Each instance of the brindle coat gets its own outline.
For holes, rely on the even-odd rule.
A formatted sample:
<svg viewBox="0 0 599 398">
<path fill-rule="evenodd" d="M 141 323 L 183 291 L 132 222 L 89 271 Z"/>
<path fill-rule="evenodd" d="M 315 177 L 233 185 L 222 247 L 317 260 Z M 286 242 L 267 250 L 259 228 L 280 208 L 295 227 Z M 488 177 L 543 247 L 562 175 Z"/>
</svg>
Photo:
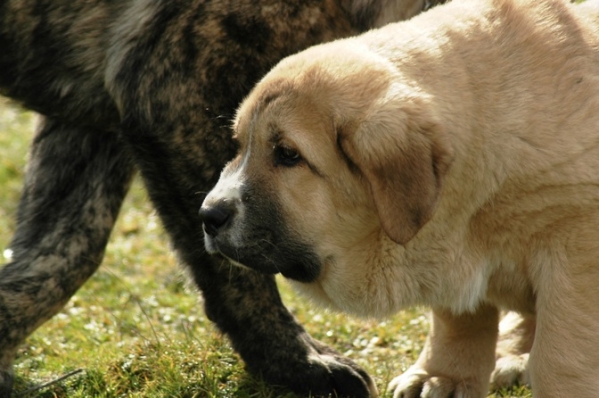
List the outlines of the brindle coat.
<svg viewBox="0 0 599 398">
<path fill-rule="evenodd" d="M 206 192 L 213 186 L 226 160 L 233 157 L 236 149 L 228 134 L 229 117 L 255 82 L 279 59 L 313 44 L 356 33 L 386 21 L 408 17 L 422 9 L 424 0 L 216 0 L 0 0 L 0 92 L 45 116 L 43 124 L 33 142 L 13 243 L 13 261 L 0 269 L 0 397 L 9 396 L 12 386 L 12 365 L 18 345 L 39 326 L 58 312 L 101 263 L 107 241 L 134 172 L 138 168 L 181 261 L 187 265 L 204 297 L 206 313 L 230 339 L 253 373 L 298 392 L 366 396 L 374 390 L 370 377 L 357 365 L 310 337 L 282 304 L 273 277 L 220 265 L 223 260 L 209 257 L 204 250 L 202 227 L 197 214 Z"/>
</svg>

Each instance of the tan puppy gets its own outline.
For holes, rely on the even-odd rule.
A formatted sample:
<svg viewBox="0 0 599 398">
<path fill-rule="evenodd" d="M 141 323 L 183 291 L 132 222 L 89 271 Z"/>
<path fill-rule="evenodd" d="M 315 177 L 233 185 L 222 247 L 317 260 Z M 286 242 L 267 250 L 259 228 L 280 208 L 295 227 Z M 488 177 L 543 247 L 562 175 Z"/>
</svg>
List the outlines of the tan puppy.
<svg viewBox="0 0 599 398">
<path fill-rule="evenodd" d="M 239 109 L 234 129 L 241 148 L 238 157 L 225 168 L 220 180 L 202 206 L 207 249 L 246 266 L 268 272 L 279 272 L 296 281 L 297 288 L 330 307 L 360 315 L 381 317 L 417 304 L 433 307 L 433 326 L 424 350 L 416 364 L 392 382 L 396 397 L 485 397 L 494 366 L 500 308 L 525 314 L 506 334 L 512 339 L 520 329 L 523 341 L 503 345 L 502 356 L 520 357 L 522 373 L 528 356 L 517 356 L 530 349 L 528 373 L 536 397 L 598 397 L 599 384 L 599 7 L 596 2 L 575 6 L 556 0 L 456 0 L 404 23 L 396 24 L 357 37 L 319 46 L 285 59 L 262 80 Z M 500 383 L 510 365 L 498 367 Z"/>
</svg>

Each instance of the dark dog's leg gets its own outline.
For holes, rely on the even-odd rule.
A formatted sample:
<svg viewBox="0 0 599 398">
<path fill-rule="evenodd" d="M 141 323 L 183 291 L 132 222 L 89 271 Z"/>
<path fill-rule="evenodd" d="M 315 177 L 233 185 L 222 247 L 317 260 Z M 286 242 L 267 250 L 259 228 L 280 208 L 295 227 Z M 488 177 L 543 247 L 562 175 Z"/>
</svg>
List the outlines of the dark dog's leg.
<svg viewBox="0 0 599 398">
<path fill-rule="evenodd" d="M 233 157 L 234 143 L 223 134 L 200 133 L 204 131 L 217 132 L 222 129 L 219 120 L 205 117 L 202 108 L 185 109 L 186 104 L 183 99 L 177 105 L 185 110 L 174 114 L 173 119 L 158 119 L 147 125 L 139 118 L 126 117 L 122 131 L 141 171 L 150 195 L 181 259 L 191 270 L 195 281 L 203 293 L 207 315 L 228 336 L 252 373 L 260 375 L 269 383 L 288 387 L 300 393 L 311 392 L 317 396 L 335 394 L 339 396 L 368 397 L 376 394 L 374 384 L 368 375 L 355 364 L 309 336 L 282 304 L 273 276 L 233 267 L 226 262 L 209 256 L 204 250 L 202 225 L 198 212 L 205 195 L 212 187 L 227 156 Z M 157 108 L 153 115 L 165 110 Z M 156 90 L 154 95 L 161 96 L 160 91 Z M 183 120 L 181 115 L 189 115 Z"/>
<path fill-rule="evenodd" d="M 141 9 L 132 9 L 132 16 L 144 15 L 143 23 L 131 24 L 128 20 L 108 53 L 106 83 L 121 112 L 123 141 L 127 142 L 144 179 L 150 195 L 181 259 L 190 269 L 204 296 L 207 314 L 230 339 L 250 370 L 270 383 L 286 386 L 298 392 L 329 395 L 364 397 L 375 394 L 374 384 L 367 374 L 356 365 L 311 338 L 283 306 L 273 277 L 235 268 L 207 255 L 204 249 L 202 224 L 198 213 L 206 193 L 214 186 L 225 163 L 235 155 L 236 147 L 231 137 L 230 121 L 239 103 L 252 86 L 276 61 L 301 48 L 352 32 L 347 23 L 333 18 L 344 16 L 343 10 L 331 11 L 317 3 L 296 0 L 265 2 L 252 7 L 239 6 L 240 2 L 199 2 L 190 10 L 189 2 L 139 2 Z M 267 10 L 284 9 L 285 20 Z"/>
<path fill-rule="evenodd" d="M 11 366 L 18 345 L 41 324 L 59 311 L 76 291 L 94 272 L 100 264 L 108 238 L 129 185 L 133 170 L 132 164 L 117 141 L 117 134 L 101 132 L 80 131 L 46 120 L 34 141 L 25 181 L 25 185 L 18 211 L 17 230 L 11 246 L 14 260 L 0 270 L 0 397 L 10 396 L 12 380 Z"/>
<path fill-rule="evenodd" d="M 252 372 L 261 374 L 270 383 L 287 386 L 296 391 L 305 393 L 309 391 L 318 396 L 336 393 L 338 396 L 367 397 L 376 390 L 373 383 L 367 374 L 353 363 L 326 346 L 311 338 L 286 309 L 281 302 L 276 285 L 272 277 L 233 267 L 224 261 L 220 264 L 208 263 L 204 259 L 203 264 L 196 261 L 192 269 L 196 281 L 204 293 L 206 311 L 208 315 L 231 339 L 235 348 L 241 355 Z"/>
<path fill-rule="evenodd" d="M 210 256 L 204 251 L 202 227 L 198 212 L 206 192 L 212 187 L 213 181 L 206 178 L 205 173 L 222 165 L 220 159 L 210 166 L 204 163 L 211 160 L 205 149 L 195 146 L 192 136 L 185 144 L 178 145 L 166 134 L 156 137 L 159 130 L 153 129 L 151 134 L 144 134 L 132 125 L 125 127 L 126 137 L 131 144 L 151 197 L 171 237 L 180 259 L 190 268 L 195 281 L 203 293 L 207 316 L 230 338 L 234 347 L 240 354 L 253 374 L 261 376 L 269 383 L 284 386 L 301 393 L 310 392 L 316 396 L 365 397 L 374 396 L 376 389 L 370 377 L 354 363 L 309 336 L 283 305 L 273 276 L 266 275 L 232 266 L 225 261 Z"/>
</svg>

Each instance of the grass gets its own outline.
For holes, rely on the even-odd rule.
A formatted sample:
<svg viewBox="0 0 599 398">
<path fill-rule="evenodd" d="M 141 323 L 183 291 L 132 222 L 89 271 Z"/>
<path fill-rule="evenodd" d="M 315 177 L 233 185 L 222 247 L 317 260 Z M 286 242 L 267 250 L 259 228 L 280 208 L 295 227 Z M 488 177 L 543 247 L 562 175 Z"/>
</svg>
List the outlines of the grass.
<svg viewBox="0 0 599 398">
<path fill-rule="evenodd" d="M 95 275 L 82 287 L 61 312 L 41 327 L 20 347 L 15 365 L 16 381 L 14 394 L 18 397 L 295 397 L 282 390 L 272 388 L 247 374 L 242 361 L 203 314 L 200 295 L 188 283 L 169 248 L 167 238 L 141 184 L 137 181 L 127 199 L 111 239 L 103 264 Z M 279 280 L 284 302 L 312 335 L 353 359 L 374 376 L 382 396 L 392 396 L 386 389 L 387 383 L 413 363 L 421 349 L 429 326 L 426 311 L 419 309 L 404 312 L 384 321 L 366 321 L 319 310 L 304 299 L 296 296 L 283 280 Z M 14 227 L 14 220 L 29 143 L 34 127 L 35 116 L 0 99 L 0 256 L 9 243 Z M 500 393 L 490 397 L 530 397 L 530 391 L 524 387 Z"/>
</svg>

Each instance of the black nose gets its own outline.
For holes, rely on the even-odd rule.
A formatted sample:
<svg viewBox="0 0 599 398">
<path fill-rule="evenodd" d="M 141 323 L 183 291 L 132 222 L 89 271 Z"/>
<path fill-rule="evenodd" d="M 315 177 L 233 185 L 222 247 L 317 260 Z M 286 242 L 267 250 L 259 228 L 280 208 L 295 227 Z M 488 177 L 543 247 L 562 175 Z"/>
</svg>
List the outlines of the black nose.
<svg viewBox="0 0 599 398">
<path fill-rule="evenodd" d="M 215 205 L 209 206 L 202 206 L 199 212 L 200 217 L 203 223 L 204 231 L 211 236 L 216 236 L 218 233 L 227 223 L 233 217 L 235 210 L 232 204 L 226 202 L 222 202 Z"/>
</svg>

